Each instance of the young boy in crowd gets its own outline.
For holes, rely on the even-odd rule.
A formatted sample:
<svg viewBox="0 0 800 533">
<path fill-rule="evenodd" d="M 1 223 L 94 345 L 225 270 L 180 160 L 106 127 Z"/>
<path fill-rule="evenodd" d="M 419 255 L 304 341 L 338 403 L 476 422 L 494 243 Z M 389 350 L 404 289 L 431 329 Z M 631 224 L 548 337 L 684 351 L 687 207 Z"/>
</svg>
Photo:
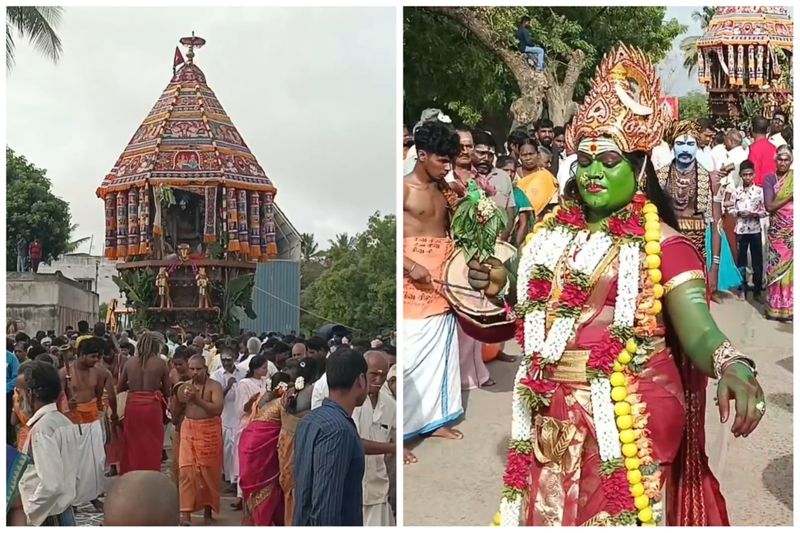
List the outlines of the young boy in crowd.
<svg viewBox="0 0 800 533">
<path fill-rule="evenodd" d="M 731 202 L 728 207 L 728 211 L 736 217 L 735 233 L 738 247 L 737 264 L 743 279 L 742 292 L 747 299 L 748 287 L 746 272 L 748 248 L 750 252 L 752 266 L 753 296 L 755 301 L 761 301 L 763 285 L 763 259 L 761 235 L 761 219 L 768 216 L 764 204 L 764 198 L 762 188 L 754 184 L 755 171 L 753 162 L 746 160 L 740 164 L 739 174 L 742 184 L 734 189 Z"/>
</svg>

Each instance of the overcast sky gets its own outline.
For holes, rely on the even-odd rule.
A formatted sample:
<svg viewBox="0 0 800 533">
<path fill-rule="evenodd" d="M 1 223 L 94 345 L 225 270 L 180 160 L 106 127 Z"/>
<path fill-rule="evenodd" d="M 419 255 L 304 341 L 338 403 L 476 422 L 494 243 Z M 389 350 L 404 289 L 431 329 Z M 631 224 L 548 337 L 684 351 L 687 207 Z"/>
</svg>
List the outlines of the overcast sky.
<svg viewBox="0 0 800 533">
<path fill-rule="evenodd" d="M 172 77 L 173 51 L 180 38 L 194 31 L 208 43 L 196 52 L 195 62 L 205 73 L 207 82 L 278 191 L 277 202 L 298 230 L 315 234 L 323 249 L 336 233 L 363 231 L 372 211 L 395 212 L 395 138 L 395 8 L 66 8 L 58 31 L 63 44 L 63 56 L 57 65 L 39 55 L 29 44 L 17 38 L 16 66 L 7 76 L 7 144 L 49 174 L 55 194 L 70 202 L 74 222 L 80 226 L 74 237 L 95 236 L 94 254 L 101 254 L 104 235 L 104 206 L 94 193 Z"/>
</svg>

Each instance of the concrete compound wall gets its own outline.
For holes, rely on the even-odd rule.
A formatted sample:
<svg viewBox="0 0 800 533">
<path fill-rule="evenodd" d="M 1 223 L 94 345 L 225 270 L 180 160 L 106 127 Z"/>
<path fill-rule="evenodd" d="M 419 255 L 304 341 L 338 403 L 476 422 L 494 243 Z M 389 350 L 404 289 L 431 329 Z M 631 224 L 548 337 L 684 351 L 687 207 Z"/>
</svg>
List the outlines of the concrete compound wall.
<svg viewBox="0 0 800 533">
<path fill-rule="evenodd" d="M 8 321 L 16 320 L 24 323 L 25 331 L 32 334 L 39 330 L 54 330 L 61 334 L 67 326 L 77 327 L 77 321 L 86 320 L 92 325 L 99 320 L 99 298 L 97 294 L 86 290 L 78 283 L 59 274 L 41 274 L 8 272 L 6 284 L 6 316 Z"/>
<path fill-rule="evenodd" d="M 110 303 L 113 298 L 120 298 L 119 287 L 113 282 L 112 276 L 117 275 L 116 263 L 101 256 L 94 256 L 83 253 L 77 253 L 63 255 L 49 265 L 42 262 L 37 273 L 44 274 L 50 274 L 60 271 L 65 277 L 79 281 L 84 280 L 89 282 L 87 287 L 85 282 L 84 287 L 98 293 L 100 303 Z"/>
</svg>

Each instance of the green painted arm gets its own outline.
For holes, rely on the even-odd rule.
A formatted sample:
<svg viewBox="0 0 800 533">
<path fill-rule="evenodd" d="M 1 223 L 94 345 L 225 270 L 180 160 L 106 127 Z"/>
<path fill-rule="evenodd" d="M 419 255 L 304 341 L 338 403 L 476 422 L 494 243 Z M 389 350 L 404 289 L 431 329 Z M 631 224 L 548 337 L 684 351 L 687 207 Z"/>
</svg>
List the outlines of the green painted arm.
<svg viewBox="0 0 800 533">
<path fill-rule="evenodd" d="M 713 353 L 727 338 L 719 329 L 710 313 L 706 298 L 706 290 L 705 283 L 701 280 L 691 280 L 677 287 L 665 296 L 664 303 L 682 348 L 689 357 L 694 365 L 710 377 L 713 377 Z"/>
<path fill-rule="evenodd" d="M 519 265 L 520 251 L 518 250 L 511 259 L 508 260 L 504 265 L 506 269 L 508 282 L 508 291 L 504 300 L 512 307 L 516 304 L 517 300 L 516 294 L 517 274 Z"/>
</svg>

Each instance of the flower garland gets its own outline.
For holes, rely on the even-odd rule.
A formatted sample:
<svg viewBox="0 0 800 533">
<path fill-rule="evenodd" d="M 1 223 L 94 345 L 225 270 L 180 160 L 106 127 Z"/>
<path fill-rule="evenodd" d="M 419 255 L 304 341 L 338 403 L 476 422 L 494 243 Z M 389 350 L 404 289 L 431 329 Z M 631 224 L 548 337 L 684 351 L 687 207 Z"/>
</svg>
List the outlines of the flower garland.
<svg viewBox="0 0 800 533">
<path fill-rule="evenodd" d="M 580 206 L 558 208 L 535 227 L 522 250 L 517 288 L 520 302 L 509 315 L 517 319 L 516 339 L 524 349 L 525 355 L 517 373 L 512 401 L 512 434 L 504 480 L 503 499 L 493 525 L 515 526 L 520 524 L 522 495 L 527 491 L 528 474 L 532 461 L 531 423 L 534 412 L 549 405 L 556 383 L 542 378 L 542 371 L 556 364 L 562 355 L 592 288 L 589 278 L 613 244 L 620 245 L 618 282 L 613 323 L 605 333 L 605 341 L 592 351 L 587 365 L 593 413 L 602 465 L 602 485 L 608 505 L 606 510 L 614 523 L 633 525 L 637 519 L 644 525 L 655 525 L 656 518 L 652 506 L 660 497 L 660 471 L 651 457 L 645 405 L 635 393 L 637 383 L 629 378 L 638 372 L 652 353 L 652 344 L 646 341 L 657 331 L 656 315 L 661 312 L 660 225 L 655 204 L 647 203 L 643 194 L 637 192 L 629 208 L 609 218 L 600 232 L 589 233 Z M 554 269 L 565 252 L 567 268 L 556 302 L 550 304 L 550 310 L 555 318 L 549 332 L 545 335 L 548 304 L 553 289 Z M 644 262 L 639 261 L 642 245 L 646 254 Z"/>
</svg>

